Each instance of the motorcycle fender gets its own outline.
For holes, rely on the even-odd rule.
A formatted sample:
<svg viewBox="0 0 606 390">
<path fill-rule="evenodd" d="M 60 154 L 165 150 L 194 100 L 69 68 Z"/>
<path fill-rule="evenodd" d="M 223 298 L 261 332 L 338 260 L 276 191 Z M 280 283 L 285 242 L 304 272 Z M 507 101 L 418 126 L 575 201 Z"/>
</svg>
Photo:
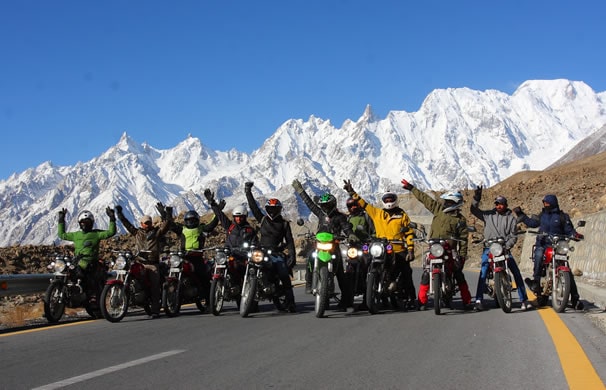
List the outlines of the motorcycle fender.
<svg viewBox="0 0 606 390">
<path fill-rule="evenodd" d="M 124 283 L 124 281 L 119 279 L 108 279 L 105 284 L 108 285 L 123 285 Z"/>
<path fill-rule="evenodd" d="M 494 267 L 493 272 L 495 273 L 504 272 L 505 270 L 505 268 L 503 267 Z"/>
<path fill-rule="evenodd" d="M 433 270 L 432 268 L 432 274 L 440 274 L 441 272 L 442 271 L 438 268 L 434 268 Z"/>
<path fill-rule="evenodd" d="M 223 279 L 223 274 L 221 273 L 216 273 L 218 274 L 213 274 L 212 276 L 212 280 L 219 280 Z"/>
<path fill-rule="evenodd" d="M 568 266 L 564 265 L 561 265 L 557 267 L 557 272 L 571 272 L 570 268 Z"/>
<path fill-rule="evenodd" d="M 165 278 L 165 283 L 166 283 L 177 281 L 178 283 L 179 278 L 173 276 L 169 276 Z"/>
</svg>

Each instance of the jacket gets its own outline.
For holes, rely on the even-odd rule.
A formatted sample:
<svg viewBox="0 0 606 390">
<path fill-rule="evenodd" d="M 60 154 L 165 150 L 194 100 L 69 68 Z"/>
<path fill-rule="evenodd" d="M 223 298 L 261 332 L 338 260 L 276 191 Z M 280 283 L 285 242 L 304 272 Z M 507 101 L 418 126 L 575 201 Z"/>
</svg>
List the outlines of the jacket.
<svg viewBox="0 0 606 390">
<path fill-rule="evenodd" d="M 484 238 L 487 240 L 501 237 L 506 240 L 505 245 L 506 249 L 511 249 L 516 243 L 518 238 L 516 232 L 518 231 L 516 219 L 509 208 L 503 215 L 499 214 L 495 207 L 491 210 L 482 210 L 478 208 L 479 202 L 474 199 L 470 208 L 472 214 L 484 222 Z"/>
<path fill-rule="evenodd" d="M 135 242 L 136 248 L 140 251 L 149 251 L 149 253 L 139 255 L 144 258 L 145 258 L 147 262 L 156 264 L 159 263 L 160 254 L 163 248 L 164 242 L 164 237 L 170 226 L 170 221 L 164 219 L 158 227 L 155 227 L 148 231 L 142 228 L 138 228 L 132 225 L 132 224 L 123 214 L 119 213 L 118 217 L 128 232 L 135 237 Z"/>
</svg>

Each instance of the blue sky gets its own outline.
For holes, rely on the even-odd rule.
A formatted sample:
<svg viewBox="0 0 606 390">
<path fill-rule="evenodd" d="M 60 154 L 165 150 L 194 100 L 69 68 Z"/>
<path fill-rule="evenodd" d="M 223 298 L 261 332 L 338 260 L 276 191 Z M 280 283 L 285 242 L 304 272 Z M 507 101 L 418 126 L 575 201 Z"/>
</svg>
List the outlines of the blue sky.
<svg viewBox="0 0 606 390">
<path fill-rule="evenodd" d="M 41 1 L 0 1 L 0 132 L 3 146 L 0 161 L 0 180 L 49 160 L 56 165 L 69 165 L 92 159 L 117 143 L 124 131 L 139 143 L 147 142 L 158 149 L 172 148 L 190 133 L 212 149 L 254 151 L 287 119 L 317 117 L 328 119 L 339 128 L 345 119 L 359 119 L 368 103 L 380 118 L 392 110 L 417 111 L 426 95 L 436 88 L 467 87 L 480 90 L 495 89 L 510 93 L 524 80 L 565 78 L 585 82 L 597 92 L 605 91 L 606 1 L 369 1 L 365 0 L 211 1 Z"/>
</svg>

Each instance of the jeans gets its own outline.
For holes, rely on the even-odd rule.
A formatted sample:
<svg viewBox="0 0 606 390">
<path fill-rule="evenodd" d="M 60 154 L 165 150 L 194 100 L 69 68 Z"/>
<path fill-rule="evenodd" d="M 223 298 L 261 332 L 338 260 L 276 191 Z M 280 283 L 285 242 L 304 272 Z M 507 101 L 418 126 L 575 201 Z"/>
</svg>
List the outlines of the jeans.
<svg viewBox="0 0 606 390">
<path fill-rule="evenodd" d="M 510 255 L 508 255 L 507 261 L 508 269 L 512 272 L 517 288 L 519 299 L 522 302 L 528 299 L 526 294 L 526 290 L 524 284 L 519 268 L 514 258 Z M 484 292 L 489 266 L 489 248 L 485 248 L 482 254 L 482 260 L 481 267 L 476 294 L 476 301 L 483 299 Z"/>
</svg>

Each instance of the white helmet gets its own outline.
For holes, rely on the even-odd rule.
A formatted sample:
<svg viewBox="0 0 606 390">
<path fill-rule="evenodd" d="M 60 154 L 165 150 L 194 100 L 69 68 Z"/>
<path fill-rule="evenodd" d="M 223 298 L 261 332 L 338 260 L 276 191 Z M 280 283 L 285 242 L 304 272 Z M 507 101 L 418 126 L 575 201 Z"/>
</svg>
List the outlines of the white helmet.
<svg viewBox="0 0 606 390">
<path fill-rule="evenodd" d="M 242 216 L 246 217 L 248 216 L 248 212 L 247 208 L 243 205 L 239 205 L 234 208 L 232 212 L 232 216 Z"/>
<path fill-rule="evenodd" d="M 80 222 L 86 219 L 88 219 L 92 222 L 90 223 L 94 223 L 94 218 L 93 213 L 87 210 L 84 210 L 80 212 L 78 216 L 78 222 Z"/>
<path fill-rule="evenodd" d="M 443 211 L 447 213 L 461 208 L 463 205 L 463 197 L 461 193 L 457 191 L 458 192 L 450 192 L 443 194 L 440 198 L 444 200 L 444 204 L 446 208 Z"/>
<path fill-rule="evenodd" d="M 382 197 L 382 201 L 384 205 L 384 208 L 388 210 L 392 209 L 397 206 L 397 196 L 395 193 L 391 192 L 385 192 Z"/>
</svg>

